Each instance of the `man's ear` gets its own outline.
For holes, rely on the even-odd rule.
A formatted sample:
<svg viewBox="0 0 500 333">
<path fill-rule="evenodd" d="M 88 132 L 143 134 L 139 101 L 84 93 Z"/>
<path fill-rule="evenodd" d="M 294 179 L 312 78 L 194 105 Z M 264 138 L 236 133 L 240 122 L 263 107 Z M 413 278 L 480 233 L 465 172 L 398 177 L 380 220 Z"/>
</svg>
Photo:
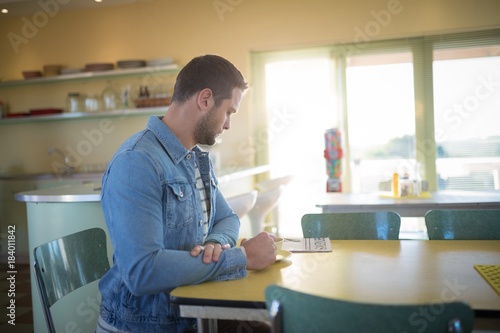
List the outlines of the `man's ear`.
<svg viewBox="0 0 500 333">
<path fill-rule="evenodd" d="M 199 92 L 197 101 L 198 105 L 201 110 L 207 110 L 211 109 L 212 106 L 214 101 L 213 98 L 213 94 L 211 90 L 212 89 L 206 88 Z"/>
</svg>

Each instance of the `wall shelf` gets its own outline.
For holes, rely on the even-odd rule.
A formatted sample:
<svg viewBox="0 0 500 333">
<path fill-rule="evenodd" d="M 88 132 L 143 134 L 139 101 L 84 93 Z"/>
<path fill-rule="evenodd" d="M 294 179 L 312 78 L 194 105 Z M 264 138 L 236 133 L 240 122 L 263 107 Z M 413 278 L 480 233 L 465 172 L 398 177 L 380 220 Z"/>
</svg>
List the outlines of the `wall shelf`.
<svg viewBox="0 0 500 333">
<path fill-rule="evenodd" d="M 0 88 L 27 86 L 42 84 L 61 83 L 71 81 L 80 81 L 100 79 L 100 80 L 117 77 L 136 76 L 142 74 L 154 76 L 171 72 L 172 74 L 177 72 L 180 67 L 176 64 L 172 64 L 168 65 L 151 67 L 144 67 L 124 69 L 118 69 L 96 72 L 84 72 L 72 74 L 64 74 L 55 76 L 16 80 L 6 81 L 0 82 Z"/>
<path fill-rule="evenodd" d="M 15 124 L 21 124 L 54 121 L 64 121 L 86 119 L 106 118 L 113 117 L 122 117 L 122 118 L 134 116 L 163 115 L 168 109 L 167 105 L 162 107 L 154 107 L 130 109 L 123 109 L 111 111 L 91 112 L 86 112 L 64 113 L 52 115 L 28 116 L 21 117 L 0 119 L 0 125 Z"/>
<path fill-rule="evenodd" d="M 63 84 L 71 81 L 80 82 L 92 80 L 102 80 L 135 76 L 144 76 L 144 79 L 156 77 L 160 75 L 177 74 L 180 67 L 176 64 L 170 64 L 161 66 L 132 68 L 124 69 L 117 69 L 95 72 L 84 72 L 72 74 L 66 74 L 48 77 L 44 77 L 20 80 L 13 80 L 0 82 L 0 89 L 5 88 L 15 88 L 30 87 L 38 85 L 57 84 Z M 46 115 L 21 115 L 17 117 L 3 118 L 0 117 L 0 125 L 22 124 L 52 121 L 64 121 L 101 118 L 110 117 L 123 117 L 153 115 L 163 115 L 167 110 L 169 106 L 155 107 L 132 108 L 109 111 L 85 112 L 65 113 Z"/>
</svg>

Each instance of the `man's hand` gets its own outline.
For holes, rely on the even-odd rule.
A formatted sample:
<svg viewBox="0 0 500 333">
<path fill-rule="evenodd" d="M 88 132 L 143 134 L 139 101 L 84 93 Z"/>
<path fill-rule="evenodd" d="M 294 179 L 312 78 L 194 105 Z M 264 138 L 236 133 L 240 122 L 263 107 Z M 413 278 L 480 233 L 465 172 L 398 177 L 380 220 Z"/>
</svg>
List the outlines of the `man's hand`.
<svg viewBox="0 0 500 333">
<path fill-rule="evenodd" d="M 275 236 L 266 232 L 261 232 L 256 236 L 250 239 L 242 239 L 241 245 L 245 250 L 247 258 L 247 269 L 252 270 L 258 270 L 263 269 L 270 265 L 274 263 L 276 259 L 276 245 L 274 241 Z"/>
<path fill-rule="evenodd" d="M 199 254 L 203 252 L 203 262 L 207 264 L 212 262 L 216 262 L 220 259 L 220 255 L 223 250 L 230 248 L 229 244 L 222 245 L 218 243 L 207 242 L 203 245 L 197 245 L 191 250 L 190 254 L 194 257 L 198 256 Z"/>
</svg>

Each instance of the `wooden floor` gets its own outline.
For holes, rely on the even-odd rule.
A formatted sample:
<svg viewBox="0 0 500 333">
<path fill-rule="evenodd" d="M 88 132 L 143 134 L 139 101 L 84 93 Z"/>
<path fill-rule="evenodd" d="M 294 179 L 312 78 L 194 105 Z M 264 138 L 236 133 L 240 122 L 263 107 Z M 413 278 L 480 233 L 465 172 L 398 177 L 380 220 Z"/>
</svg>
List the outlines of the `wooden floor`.
<svg viewBox="0 0 500 333">
<path fill-rule="evenodd" d="M 0 332 L 18 333 L 31 333 L 34 331 L 33 326 L 33 322 L 31 296 L 30 273 L 30 268 L 28 264 L 20 265 L 16 265 L 14 272 L 17 273 L 10 274 L 6 264 L 1 264 L 0 278 L 1 300 L 2 313 L 0 317 Z M 11 302 L 15 302 L 12 310 L 7 308 Z M 9 277 L 15 277 L 15 283 L 10 283 Z M 12 313 L 12 322 L 8 314 Z"/>
</svg>

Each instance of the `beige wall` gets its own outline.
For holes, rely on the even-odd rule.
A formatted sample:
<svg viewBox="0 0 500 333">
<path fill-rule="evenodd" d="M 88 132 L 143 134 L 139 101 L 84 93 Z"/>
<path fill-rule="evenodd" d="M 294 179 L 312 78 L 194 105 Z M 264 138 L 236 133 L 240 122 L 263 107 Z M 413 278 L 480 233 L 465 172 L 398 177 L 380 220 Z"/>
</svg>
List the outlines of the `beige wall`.
<svg viewBox="0 0 500 333">
<path fill-rule="evenodd" d="M 42 19 L 35 31 L 27 31 L 28 22 L 33 23 L 34 17 L 0 18 L 0 79 L 20 79 L 22 70 L 40 69 L 46 64 L 63 64 L 69 67 L 80 67 L 89 62 L 115 62 L 121 59 L 149 59 L 161 57 L 172 57 L 182 66 L 194 56 L 207 53 L 221 54 L 235 63 L 252 84 L 250 72 L 250 51 L 323 45 L 336 43 L 450 32 L 476 30 L 500 26 L 500 2 L 495 0 L 377 0 L 363 1 L 333 0 L 197 0 L 193 1 L 151 0 L 128 5 L 75 11 L 58 12 L 54 6 L 50 7 L 53 12 L 52 18 L 41 9 L 36 18 Z M 81 131 L 99 128 L 99 120 L 34 123 L 30 124 L 0 125 L 0 173 L 50 171 L 50 158 L 46 153 L 48 146 L 76 146 L 84 137 Z M 221 147 L 223 164 L 233 159 L 240 165 L 251 164 L 252 156 L 235 156 L 231 153 L 241 140 L 247 140 L 251 135 L 251 90 L 243 102 L 239 115 L 234 118 L 233 127 L 238 129 L 225 133 Z M 144 127 L 147 117 L 138 117 L 122 120 L 113 119 L 115 128 L 85 159 L 83 163 L 94 164 L 107 161 L 124 138 Z M 14 112 L 30 108 L 63 105 L 63 97 L 68 91 L 44 91 L 42 87 L 36 86 L 29 90 L 23 91 L 20 96 L 9 89 L 0 89 L 0 99 L 10 103 Z M 10 32 L 26 38 L 25 42 L 14 47 L 7 37 Z M 58 0 L 44 0 L 53 3 Z"/>
</svg>

